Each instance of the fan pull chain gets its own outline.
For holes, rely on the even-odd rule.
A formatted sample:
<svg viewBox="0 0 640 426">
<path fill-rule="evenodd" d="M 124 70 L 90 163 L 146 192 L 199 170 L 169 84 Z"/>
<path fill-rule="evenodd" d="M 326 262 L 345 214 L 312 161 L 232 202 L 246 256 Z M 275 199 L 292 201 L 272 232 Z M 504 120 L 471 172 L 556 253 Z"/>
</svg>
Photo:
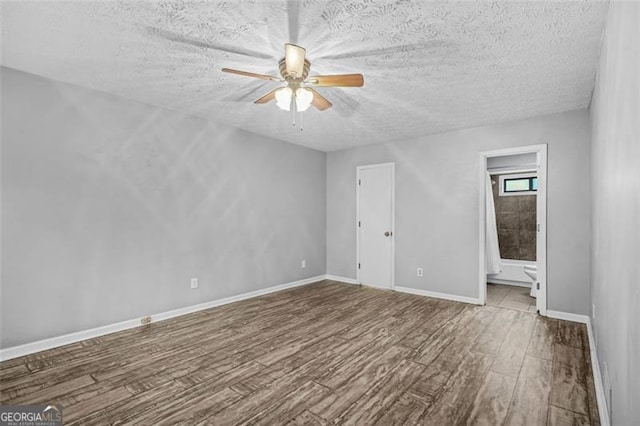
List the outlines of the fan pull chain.
<svg viewBox="0 0 640 426">
<path fill-rule="evenodd" d="M 293 92 L 291 99 L 290 106 L 290 110 L 292 114 L 292 124 L 295 128 L 296 122 L 296 105 L 297 107 L 295 92 Z"/>
</svg>

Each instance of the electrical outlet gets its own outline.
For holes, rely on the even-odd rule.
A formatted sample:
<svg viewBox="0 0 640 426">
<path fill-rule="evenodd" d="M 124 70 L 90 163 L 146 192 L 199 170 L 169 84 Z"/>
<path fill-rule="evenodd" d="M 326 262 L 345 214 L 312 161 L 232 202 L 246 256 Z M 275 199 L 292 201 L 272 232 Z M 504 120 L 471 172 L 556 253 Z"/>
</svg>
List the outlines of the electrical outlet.
<svg viewBox="0 0 640 426">
<path fill-rule="evenodd" d="M 306 260 L 302 260 L 301 263 L 301 268 L 306 268 Z"/>
<path fill-rule="evenodd" d="M 191 277 L 190 284 L 191 289 L 196 289 L 198 286 L 198 278 L 196 277 L 192 278 Z"/>
<path fill-rule="evenodd" d="M 418 277 L 422 277 L 423 275 L 423 268 L 417 268 L 417 275 Z"/>
<path fill-rule="evenodd" d="M 141 319 L 141 324 L 144 325 L 150 324 L 152 320 L 151 316 L 146 316 Z"/>
</svg>

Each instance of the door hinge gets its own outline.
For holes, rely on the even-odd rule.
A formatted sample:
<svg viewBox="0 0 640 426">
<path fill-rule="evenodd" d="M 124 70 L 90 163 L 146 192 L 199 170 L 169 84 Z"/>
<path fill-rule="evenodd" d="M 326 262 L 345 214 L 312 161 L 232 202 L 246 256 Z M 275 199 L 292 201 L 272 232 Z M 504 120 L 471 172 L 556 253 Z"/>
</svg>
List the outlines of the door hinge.
<svg viewBox="0 0 640 426">
<path fill-rule="evenodd" d="M 358 183 L 358 185 L 361 185 L 361 181 L 359 178 Z"/>
<path fill-rule="evenodd" d="M 537 224 L 537 232 L 540 232 L 540 224 Z"/>
<path fill-rule="evenodd" d="M 540 290 L 540 284 L 538 281 L 536 284 L 536 290 Z"/>
<path fill-rule="evenodd" d="M 358 227 L 361 227 L 361 223 L 362 222 L 358 221 Z"/>
<path fill-rule="evenodd" d="M 360 263 L 358 263 L 358 269 L 360 269 Z"/>
</svg>

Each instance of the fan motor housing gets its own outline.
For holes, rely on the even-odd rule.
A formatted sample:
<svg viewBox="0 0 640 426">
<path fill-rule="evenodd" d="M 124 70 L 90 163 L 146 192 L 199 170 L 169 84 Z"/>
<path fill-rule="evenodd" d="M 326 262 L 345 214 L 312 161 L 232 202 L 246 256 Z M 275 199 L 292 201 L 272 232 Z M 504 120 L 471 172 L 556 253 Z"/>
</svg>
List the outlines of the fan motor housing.
<svg viewBox="0 0 640 426">
<path fill-rule="evenodd" d="M 302 76 L 298 76 L 289 74 L 286 69 L 286 61 L 283 57 L 279 62 L 279 70 L 282 77 L 287 81 L 296 80 L 301 81 L 306 79 L 310 71 L 311 62 L 307 59 L 304 60 L 304 64 Z"/>
</svg>

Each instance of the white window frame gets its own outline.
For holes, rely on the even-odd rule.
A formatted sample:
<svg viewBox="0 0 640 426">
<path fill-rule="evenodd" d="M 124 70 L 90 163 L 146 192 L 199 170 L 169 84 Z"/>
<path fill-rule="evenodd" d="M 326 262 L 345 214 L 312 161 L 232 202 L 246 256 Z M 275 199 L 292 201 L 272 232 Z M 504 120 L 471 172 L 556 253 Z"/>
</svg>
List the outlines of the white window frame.
<svg viewBox="0 0 640 426">
<path fill-rule="evenodd" d="M 499 175 L 499 196 L 511 196 L 532 195 L 536 195 L 538 191 L 528 191 L 506 192 L 504 190 L 504 179 L 513 179 L 537 177 L 537 174 L 534 170 L 534 172 L 514 174 L 503 174 Z"/>
</svg>

